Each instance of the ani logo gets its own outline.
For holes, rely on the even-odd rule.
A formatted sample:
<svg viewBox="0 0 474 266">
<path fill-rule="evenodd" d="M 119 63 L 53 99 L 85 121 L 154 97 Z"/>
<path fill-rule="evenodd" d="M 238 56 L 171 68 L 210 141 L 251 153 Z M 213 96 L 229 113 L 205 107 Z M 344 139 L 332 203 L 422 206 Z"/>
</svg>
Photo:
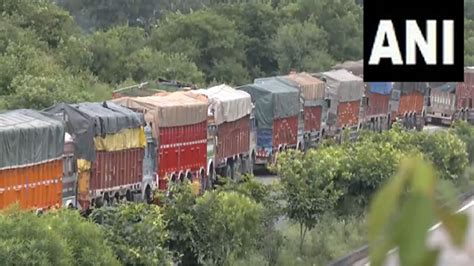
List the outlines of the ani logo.
<svg viewBox="0 0 474 266">
<path fill-rule="evenodd" d="M 451 2 L 420 0 L 415 1 L 401 0 L 392 1 L 378 0 L 364 0 L 364 81 L 369 82 L 395 81 L 406 82 L 438 81 L 443 82 L 447 81 L 462 82 L 464 77 L 463 73 L 464 63 L 464 39 L 463 16 L 464 10 L 463 1 L 456 0 Z"/>
</svg>

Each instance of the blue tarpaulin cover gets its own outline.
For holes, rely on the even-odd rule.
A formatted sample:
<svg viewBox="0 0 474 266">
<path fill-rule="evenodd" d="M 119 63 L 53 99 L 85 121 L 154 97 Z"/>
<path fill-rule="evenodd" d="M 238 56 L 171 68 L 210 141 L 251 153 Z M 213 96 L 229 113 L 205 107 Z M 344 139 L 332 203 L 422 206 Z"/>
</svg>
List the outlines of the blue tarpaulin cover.
<svg viewBox="0 0 474 266">
<path fill-rule="evenodd" d="M 391 94 L 392 87 L 392 83 L 390 82 L 369 82 L 368 84 L 370 88 L 370 92 L 384 95 L 388 95 Z"/>
</svg>

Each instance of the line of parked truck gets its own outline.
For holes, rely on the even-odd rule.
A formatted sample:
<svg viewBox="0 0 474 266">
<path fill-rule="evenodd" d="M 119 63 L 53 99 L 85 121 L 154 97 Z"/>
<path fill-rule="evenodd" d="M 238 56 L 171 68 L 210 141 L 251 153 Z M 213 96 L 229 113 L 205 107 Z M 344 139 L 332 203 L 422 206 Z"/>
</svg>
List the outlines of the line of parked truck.
<svg viewBox="0 0 474 266">
<path fill-rule="evenodd" d="M 187 179 L 199 185 L 201 191 L 211 188 L 219 175 L 236 179 L 246 173 L 252 173 L 255 166 L 264 166 L 275 161 L 278 153 L 288 149 L 301 149 L 316 148 L 323 138 L 339 138 L 346 129 L 355 137 L 360 129 L 380 131 L 389 129 L 395 120 L 401 120 L 405 128 L 421 130 L 428 121 L 448 124 L 457 119 L 474 121 L 472 102 L 474 97 L 474 68 L 465 68 L 465 83 L 389 82 L 363 83 L 362 61 L 348 61 L 322 73 L 297 73 L 256 79 L 253 83 L 233 88 L 224 84 L 205 89 L 192 89 L 173 92 L 161 92 L 138 97 L 115 95 L 112 100 L 101 103 L 60 103 L 41 111 L 21 109 L 0 113 L 0 210 L 18 201 L 22 208 L 48 208 L 61 205 L 85 210 L 122 200 L 133 201 L 142 200 L 151 201 L 155 190 L 167 190 L 169 184 Z"/>
</svg>

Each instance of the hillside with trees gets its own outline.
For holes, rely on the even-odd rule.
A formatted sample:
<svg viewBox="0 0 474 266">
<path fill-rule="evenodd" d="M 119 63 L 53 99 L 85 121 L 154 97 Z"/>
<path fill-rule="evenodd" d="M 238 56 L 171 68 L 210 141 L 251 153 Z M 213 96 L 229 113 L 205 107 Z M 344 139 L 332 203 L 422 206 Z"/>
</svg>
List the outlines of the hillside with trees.
<svg viewBox="0 0 474 266">
<path fill-rule="evenodd" d="M 246 0 L 179 0 L 116 0 L 0 0 L 0 62 L 0 109 L 27 108 L 43 108 L 59 101 L 71 102 L 108 99 L 112 90 L 123 85 L 162 78 L 192 83 L 202 86 L 223 82 L 233 85 L 240 85 L 250 82 L 255 78 L 285 73 L 292 69 L 301 71 L 316 72 L 326 70 L 337 62 L 360 59 L 362 55 L 362 16 L 363 8 L 361 1 L 347 0 Z M 474 5 L 472 0 L 465 0 L 465 65 L 474 65 Z"/>
</svg>

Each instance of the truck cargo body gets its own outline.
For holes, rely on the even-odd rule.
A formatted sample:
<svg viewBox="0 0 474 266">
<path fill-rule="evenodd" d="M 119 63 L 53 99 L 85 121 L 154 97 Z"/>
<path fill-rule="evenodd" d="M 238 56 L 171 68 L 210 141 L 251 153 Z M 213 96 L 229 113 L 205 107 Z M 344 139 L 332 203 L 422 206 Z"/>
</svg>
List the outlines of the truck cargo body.
<svg viewBox="0 0 474 266">
<path fill-rule="evenodd" d="M 466 120 L 471 122 L 469 123 L 474 123 L 474 109 L 473 111 L 474 103 L 474 68 L 465 68 L 464 78 L 464 82 L 458 84 L 456 90 L 456 107 L 457 119 Z"/>
<path fill-rule="evenodd" d="M 337 119 L 337 123 L 338 127 L 343 128 L 349 128 L 358 125 L 359 121 L 360 104 L 360 100 L 355 100 L 357 101 L 345 102 L 339 102 L 337 113 L 338 114 Z"/>
<path fill-rule="evenodd" d="M 0 170 L 0 208 L 6 208 L 12 204 L 19 203 L 20 207 L 26 209 L 36 209 L 41 208 L 45 209 L 57 205 L 61 205 L 62 199 L 62 178 L 63 168 L 62 159 L 58 159 L 53 161 L 17 168 L 9 168 Z"/>
<path fill-rule="evenodd" d="M 305 106 L 304 109 L 304 128 L 305 132 L 318 131 L 320 131 L 321 127 L 322 119 L 322 106 Z"/>
<path fill-rule="evenodd" d="M 117 196 L 126 194 L 126 191 L 119 192 L 124 189 L 131 189 L 131 191 L 139 190 L 143 176 L 143 170 L 142 166 L 144 154 L 144 150 L 141 148 L 135 148 L 131 149 L 128 149 L 116 151 L 97 151 L 97 158 L 93 164 L 92 169 L 92 173 L 90 185 L 90 189 L 94 195 L 99 195 L 103 192 L 112 192 L 112 197 L 118 192 Z"/>
<path fill-rule="evenodd" d="M 449 82 L 445 83 L 430 83 L 430 88 L 429 103 L 426 109 L 426 122 L 432 124 L 443 125 L 448 126 L 452 123 L 454 116 L 456 108 L 456 97 L 455 92 L 457 84 L 454 82 Z"/>
<path fill-rule="evenodd" d="M 196 124 L 172 127 L 159 128 L 159 138 L 157 141 L 159 145 L 157 153 L 159 155 L 157 159 L 159 182 L 159 189 L 164 190 L 167 188 L 167 179 L 174 181 L 185 178 L 191 178 L 198 177 L 206 167 L 207 143 L 207 122 L 204 121 Z"/>
<path fill-rule="evenodd" d="M 62 189 L 63 161 L 65 129 L 63 123 L 59 120 L 45 115 L 36 111 L 21 109 L 0 114 L 0 209 L 8 207 L 12 204 L 18 203 L 21 208 L 28 209 L 49 208 L 55 206 L 60 207 L 62 200 Z"/>
<path fill-rule="evenodd" d="M 171 93 L 158 93 L 153 96 L 145 97 L 126 97 L 113 100 L 115 102 L 136 111 L 144 113 L 144 118 L 148 125 L 152 125 L 152 138 L 157 145 L 156 152 L 156 163 L 157 171 L 158 189 L 163 190 L 167 190 L 169 181 L 174 182 L 187 178 L 193 181 L 203 182 L 206 177 L 206 162 L 208 141 L 207 136 L 207 98 L 191 92 L 179 91 Z"/>
<path fill-rule="evenodd" d="M 323 81 L 305 72 L 297 73 L 292 71 L 289 75 L 283 76 L 283 78 L 292 82 L 290 85 L 296 86 L 300 91 L 303 102 L 303 108 L 302 121 L 303 125 L 301 130 L 303 133 L 304 145 L 304 149 L 312 147 L 316 147 L 320 140 L 322 134 L 323 112 L 327 112 L 326 85 Z"/>
<path fill-rule="evenodd" d="M 257 130 L 256 152 L 255 165 L 265 165 L 275 160 L 276 154 L 286 148 L 294 148 L 298 147 L 299 141 L 303 141 L 300 133 L 298 129 L 299 123 L 303 118 L 301 115 L 302 106 L 300 100 L 300 91 L 293 86 L 291 86 L 275 77 L 256 80 L 255 83 L 237 88 L 243 90 L 250 94 L 255 106 L 255 122 Z"/>
<path fill-rule="evenodd" d="M 231 158 L 243 154 L 248 154 L 250 145 L 250 121 L 249 116 L 242 117 L 238 120 L 230 122 L 226 122 L 218 126 L 217 127 L 217 146 L 216 159 L 217 165 L 223 164 L 227 158 Z"/>
<path fill-rule="evenodd" d="M 129 109 L 110 102 L 101 103 L 59 104 L 45 110 L 61 118 L 66 122 L 69 134 L 74 136 L 74 154 L 77 161 L 77 206 L 84 209 L 110 203 L 124 198 L 130 201 L 141 197 L 146 186 L 154 186 L 144 179 L 143 172 L 144 149 L 146 144 L 143 128 L 143 114 L 137 113 Z"/>
<path fill-rule="evenodd" d="M 396 120 L 400 120 L 404 126 L 409 129 L 415 128 L 421 131 L 426 121 L 426 111 L 429 95 L 429 83 L 425 82 L 395 82 L 393 88 L 390 102 L 391 116 L 391 123 L 395 122 Z"/>
<path fill-rule="evenodd" d="M 208 100 L 208 141 L 207 172 L 211 173 L 210 180 L 215 182 L 215 174 L 234 178 L 238 177 L 242 173 L 252 172 L 251 162 L 252 158 L 251 156 L 252 152 L 250 148 L 250 136 L 252 105 L 251 96 L 244 91 L 235 89 L 225 84 L 221 84 L 207 89 L 192 90 L 191 92 L 200 95 L 205 96 Z"/>
<path fill-rule="evenodd" d="M 345 69 L 338 69 L 314 75 L 322 77 L 326 82 L 326 94 L 332 102 L 328 112 L 328 117 L 326 123 L 328 127 L 327 135 L 333 137 L 340 137 L 343 129 L 349 130 L 351 134 L 351 138 L 356 136 L 358 130 L 363 120 L 361 116 L 361 106 L 365 88 L 363 80 Z"/>
</svg>

